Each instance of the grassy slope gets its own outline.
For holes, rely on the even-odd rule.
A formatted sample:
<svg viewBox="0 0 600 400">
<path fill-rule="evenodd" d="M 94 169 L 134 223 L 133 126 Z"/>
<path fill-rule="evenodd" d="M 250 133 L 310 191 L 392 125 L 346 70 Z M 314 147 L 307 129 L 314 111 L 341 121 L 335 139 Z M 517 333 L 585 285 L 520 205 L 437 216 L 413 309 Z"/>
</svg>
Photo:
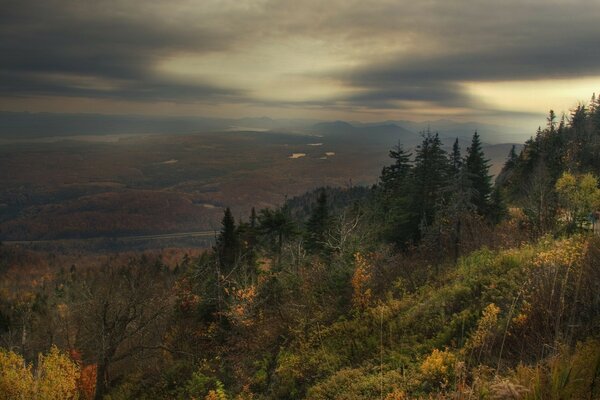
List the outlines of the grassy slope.
<svg viewBox="0 0 600 400">
<path fill-rule="evenodd" d="M 600 310 L 593 303 L 593 293 L 600 291 L 600 277 L 596 269 L 600 247 L 599 239 L 576 236 L 568 239 L 556 240 L 545 238 L 534 244 L 506 250 L 479 250 L 461 259 L 458 265 L 448 267 L 427 284 L 412 292 L 404 291 L 402 277 L 388 284 L 386 292 L 378 301 L 374 297 L 362 308 L 353 307 L 329 324 L 315 321 L 294 332 L 286 345 L 277 352 L 269 387 L 263 387 L 269 398 L 366 399 L 404 394 L 411 398 L 437 393 L 448 398 L 473 394 L 475 398 L 488 398 L 511 390 L 528 394 L 526 398 L 596 398 L 600 391 L 596 381 L 600 372 L 600 348 L 597 336 L 600 326 Z M 255 387 L 269 385 L 256 381 L 262 374 L 258 369 L 249 383 Z M 570 371 L 572 376 L 557 377 Z"/>
</svg>

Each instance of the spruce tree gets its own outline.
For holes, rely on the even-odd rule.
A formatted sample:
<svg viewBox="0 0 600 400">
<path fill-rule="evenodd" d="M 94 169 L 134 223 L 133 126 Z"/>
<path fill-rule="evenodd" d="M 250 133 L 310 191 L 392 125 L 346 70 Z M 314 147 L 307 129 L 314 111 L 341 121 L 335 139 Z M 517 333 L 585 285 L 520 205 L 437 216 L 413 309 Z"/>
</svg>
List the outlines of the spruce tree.
<svg viewBox="0 0 600 400">
<path fill-rule="evenodd" d="M 413 232 L 414 217 L 412 213 L 411 206 L 413 189 L 412 180 L 411 154 L 406 152 L 400 143 L 389 152 L 390 159 L 394 160 L 392 164 L 383 168 L 380 178 L 380 182 L 376 191 L 377 204 L 376 213 L 383 238 L 388 241 L 396 244 L 402 246 L 413 239 Z"/>
<path fill-rule="evenodd" d="M 243 278 L 247 283 L 251 277 L 253 277 L 256 271 L 257 261 L 257 239 L 258 233 L 256 213 L 254 207 L 251 210 L 250 221 L 246 222 L 240 221 L 236 230 L 237 234 L 238 262 L 242 262 L 242 271 L 244 274 Z"/>
<path fill-rule="evenodd" d="M 495 224 L 499 223 L 503 219 L 507 216 L 508 210 L 506 205 L 501 191 L 499 186 L 495 186 L 491 194 L 490 200 L 490 204 L 488 214 L 489 219 Z"/>
<path fill-rule="evenodd" d="M 450 181 L 450 185 L 444 189 L 448 198 L 444 208 L 439 211 L 437 216 L 438 224 L 446 223 L 450 229 L 450 237 L 452 244 L 454 261 L 457 262 L 461 250 L 464 225 L 463 220 L 473 213 L 475 207 L 472 202 L 474 191 L 471 180 L 464 163 Z"/>
<path fill-rule="evenodd" d="M 509 184 L 517 168 L 518 164 L 519 158 L 516 152 L 516 146 L 512 145 L 506 160 L 504 164 L 502 169 L 499 174 L 496 178 L 495 183 L 496 186 L 505 186 Z"/>
<path fill-rule="evenodd" d="M 222 225 L 220 233 L 217 239 L 217 252 L 220 264 L 225 270 L 233 267 L 235 263 L 237 254 L 237 236 L 234 218 L 229 207 L 224 210 L 224 215 L 222 221 Z"/>
<path fill-rule="evenodd" d="M 490 196 L 492 192 L 491 177 L 488 173 L 489 169 L 489 160 L 486 159 L 482 149 L 482 145 L 479 136 L 476 131 L 472 138 L 471 146 L 467 150 L 467 155 L 465 161 L 465 165 L 473 186 L 474 191 L 472 202 L 475 206 L 477 211 L 480 215 L 487 216 L 489 209 L 489 204 Z"/>
<path fill-rule="evenodd" d="M 266 209 L 261 210 L 258 219 L 259 225 L 258 230 L 270 243 L 272 250 L 278 254 L 278 261 L 280 261 L 281 257 L 284 239 L 285 239 L 296 234 L 296 229 L 288 210 L 285 206 L 276 210 Z"/>
<path fill-rule="evenodd" d="M 454 175 L 458 174 L 461 168 L 463 163 L 460 150 L 459 141 L 457 137 L 452 148 L 452 152 L 450 156 L 450 162 L 452 170 Z"/>
<path fill-rule="evenodd" d="M 330 225 L 330 219 L 327 201 L 327 195 L 325 189 L 322 189 L 318 196 L 316 203 L 306 224 L 305 246 L 308 251 L 315 252 L 323 250 L 327 232 Z"/>
<path fill-rule="evenodd" d="M 555 112 L 551 109 L 547 118 L 548 130 L 551 134 L 555 132 L 557 123 L 556 120 L 556 116 Z"/>
<path fill-rule="evenodd" d="M 447 185 L 448 181 L 449 161 L 446 152 L 443 150 L 439 134 L 433 134 L 428 130 L 423 136 L 423 140 L 422 145 L 418 146 L 415 158 L 414 177 L 414 188 L 412 209 L 418 220 L 414 233 L 418 238 L 421 231 L 432 223 L 436 213 L 436 208 L 442 199 L 443 188 Z"/>
<path fill-rule="evenodd" d="M 387 191 L 394 191 L 403 184 L 405 179 L 410 171 L 410 160 L 411 154 L 406 152 L 401 144 L 399 142 L 389 153 L 389 157 L 393 159 L 394 163 L 391 165 L 383 168 L 380 179 L 382 188 Z"/>
<path fill-rule="evenodd" d="M 516 153 L 516 145 L 513 144 L 510 151 L 505 164 L 505 167 L 512 167 L 516 164 L 518 157 L 518 155 Z"/>
<path fill-rule="evenodd" d="M 250 226 L 253 230 L 254 229 L 257 227 L 257 215 L 255 209 L 255 207 L 252 207 L 251 211 L 250 222 Z"/>
</svg>

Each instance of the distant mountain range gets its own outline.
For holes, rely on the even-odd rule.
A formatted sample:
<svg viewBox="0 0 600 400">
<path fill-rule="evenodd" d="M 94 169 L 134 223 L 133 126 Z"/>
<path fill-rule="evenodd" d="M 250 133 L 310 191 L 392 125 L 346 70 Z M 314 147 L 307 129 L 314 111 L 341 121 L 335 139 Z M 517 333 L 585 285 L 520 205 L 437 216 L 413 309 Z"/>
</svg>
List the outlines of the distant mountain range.
<svg viewBox="0 0 600 400">
<path fill-rule="evenodd" d="M 446 119 L 420 122 L 401 120 L 392 120 L 368 123 L 339 121 L 323 121 L 308 119 L 274 119 L 267 117 L 231 119 L 198 117 L 175 117 L 128 115 L 42 113 L 14 112 L 0 112 L 0 139 L 27 139 L 57 136 L 157 133 L 186 134 L 213 131 L 271 131 L 279 133 L 306 134 L 325 136 L 341 136 L 350 141 L 367 139 L 377 142 L 386 143 L 399 140 L 408 146 L 412 146 L 420 141 L 418 133 L 427 130 L 438 132 L 445 142 L 458 137 L 461 142 L 469 140 L 475 130 L 479 132 L 484 141 L 490 144 L 521 142 L 533 133 L 515 132 L 509 128 L 501 126 L 474 122 L 458 122 Z"/>
</svg>

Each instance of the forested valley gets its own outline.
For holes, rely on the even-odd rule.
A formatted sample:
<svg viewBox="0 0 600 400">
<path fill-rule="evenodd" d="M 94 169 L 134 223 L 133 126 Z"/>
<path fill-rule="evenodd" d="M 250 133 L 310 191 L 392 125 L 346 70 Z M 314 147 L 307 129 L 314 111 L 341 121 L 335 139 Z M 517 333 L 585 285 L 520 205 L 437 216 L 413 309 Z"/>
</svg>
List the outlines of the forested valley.
<svg viewBox="0 0 600 400">
<path fill-rule="evenodd" d="M 108 257 L 102 267 L 63 264 L 42 275 L 31 271 L 27 254 L 20 246 L 0 245 L 0 399 L 389 399 L 600 399 L 600 187 L 600 99 L 594 98 L 560 119 L 551 110 L 546 121 L 518 153 L 513 147 L 500 174 L 493 179 L 477 131 L 466 149 L 456 144 L 447 152 L 436 132 L 423 131 L 421 144 L 411 151 L 400 143 L 389 151 L 389 164 L 382 169 L 378 183 L 371 187 L 321 188 L 286 201 L 279 208 L 253 209 L 248 220 L 237 220 L 227 207 L 214 248 L 169 264 L 159 255 Z"/>
</svg>

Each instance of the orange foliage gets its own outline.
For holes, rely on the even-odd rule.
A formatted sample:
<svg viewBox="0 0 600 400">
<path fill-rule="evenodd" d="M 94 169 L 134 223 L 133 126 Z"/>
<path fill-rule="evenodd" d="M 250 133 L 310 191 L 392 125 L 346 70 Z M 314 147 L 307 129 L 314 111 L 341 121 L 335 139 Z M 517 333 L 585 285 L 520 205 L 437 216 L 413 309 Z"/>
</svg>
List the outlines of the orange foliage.
<svg viewBox="0 0 600 400">
<path fill-rule="evenodd" d="M 185 313 L 193 311 L 197 307 L 201 300 L 200 296 L 192 292 L 192 287 L 191 282 L 186 277 L 175 282 L 174 290 L 176 295 L 177 300 L 177 304 L 180 310 Z"/>
<path fill-rule="evenodd" d="M 353 289 L 353 293 L 352 302 L 355 308 L 362 310 L 369 306 L 372 296 L 372 292 L 369 286 L 372 276 L 372 267 L 360 253 L 354 254 L 355 260 L 355 270 L 351 282 Z"/>
<path fill-rule="evenodd" d="M 80 397 L 84 399 L 89 400 L 93 399 L 95 391 L 97 368 L 97 364 L 91 364 L 87 365 L 83 364 L 82 359 L 82 353 L 76 349 L 72 349 L 68 352 L 71 359 L 76 362 L 80 369 L 80 373 L 79 377 L 77 381 L 77 386 L 79 391 Z"/>
<path fill-rule="evenodd" d="M 257 295 L 257 291 L 255 286 L 251 285 L 244 288 L 226 288 L 225 291 L 229 296 L 231 304 L 228 311 L 226 314 L 231 321 L 239 325 L 247 327 L 253 325 L 254 321 L 252 313 L 255 299 Z"/>
<path fill-rule="evenodd" d="M 78 381 L 78 384 L 80 395 L 83 399 L 90 400 L 94 398 L 95 390 L 97 375 L 97 364 L 91 364 L 82 367 L 80 377 Z"/>
</svg>

